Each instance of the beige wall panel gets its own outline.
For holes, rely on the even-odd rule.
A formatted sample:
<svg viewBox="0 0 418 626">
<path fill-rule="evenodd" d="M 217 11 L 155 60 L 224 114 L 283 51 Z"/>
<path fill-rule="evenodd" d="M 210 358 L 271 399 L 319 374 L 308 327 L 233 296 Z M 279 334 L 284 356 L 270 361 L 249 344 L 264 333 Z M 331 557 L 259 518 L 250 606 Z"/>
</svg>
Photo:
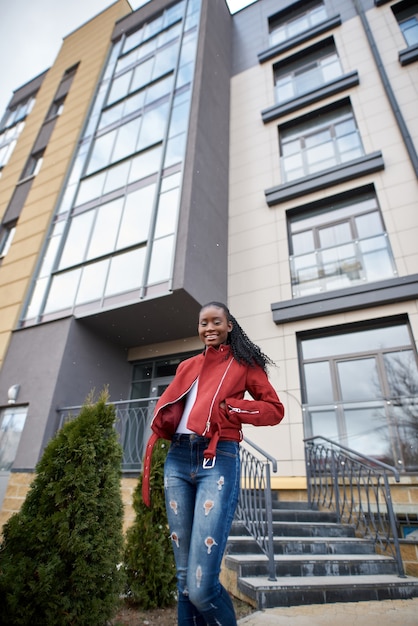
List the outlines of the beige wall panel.
<svg viewBox="0 0 418 626">
<path fill-rule="evenodd" d="M 402 68 L 398 59 L 399 52 L 406 49 L 407 45 L 392 10 L 391 5 L 387 5 L 368 12 L 367 15 L 371 29 L 378 44 L 378 49 L 394 92 L 398 105 L 408 127 L 416 148 L 418 151 L 418 108 L 412 104 L 417 101 L 418 93 L 418 82 L 415 62 Z"/>
<path fill-rule="evenodd" d="M 143 360 L 163 356 L 202 349 L 202 343 L 197 336 L 170 342 L 166 342 L 131 348 L 128 353 L 128 361 Z M 196 334 L 197 332 L 197 320 L 196 321 Z"/>
<path fill-rule="evenodd" d="M 26 279 L 26 275 L 21 278 L 17 277 L 14 281 L 1 285 L 2 292 L 9 303 L 8 310 L 14 311 L 16 307 L 19 309 L 21 305 L 22 299 L 22 293 L 26 287 L 27 282 Z M 4 309 L 2 309 L 2 317 L 4 314 Z"/>
<path fill-rule="evenodd" d="M 233 280 L 231 280 L 231 287 L 229 291 L 229 298 L 231 299 L 236 296 L 248 294 L 248 284 L 252 285 L 256 284 L 258 289 L 262 290 L 268 288 L 272 288 L 276 289 L 279 282 L 278 268 L 274 266 L 265 271 L 261 272 L 257 269 L 257 270 L 250 269 L 245 272 L 239 272 L 235 274 Z"/>
<path fill-rule="evenodd" d="M 38 240 L 38 246 L 43 237 L 40 235 L 37 240 L 36 238 L 29 240 L 27 245 L 32 244 L 32 248 L 36 250 L 31 255 L 25 252 L 27 256 L 14 260 L 14 262 L 10 262 L 6 265 L 2 266 L 1 279 L 0 285 L 2 289 L 2 304 L 5 303 L 9 304 L 5 292 L 3 295 L 3 286 L 8 285 L 23 278 L 30 278 L 34 263 L 37 257 L 36 243 Z M 23 283 L 21 283 L 21 288 L 23 288 Z M 26 245 L 22 247 L 26 249 Z"/>
</svg>

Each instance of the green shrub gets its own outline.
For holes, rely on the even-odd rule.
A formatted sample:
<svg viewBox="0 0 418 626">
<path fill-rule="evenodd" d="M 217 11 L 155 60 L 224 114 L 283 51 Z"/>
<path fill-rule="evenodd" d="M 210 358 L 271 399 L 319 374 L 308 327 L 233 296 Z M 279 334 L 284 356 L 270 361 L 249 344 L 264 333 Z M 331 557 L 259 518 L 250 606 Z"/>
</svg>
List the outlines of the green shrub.
<svg viewBox="0 0 418 626">
<path fill-rule="evenodd" d="M 48 444 L 36 469 L 35 477 L 20 511 L 12 516 L 4 527 L 3 541 L 0 547 L 0 623 L 5 626 L 99 626 L 112 616 L 119 603 L 120 594 L 123 589 L 123 570 L 120 566 L 123 554 L 123 509 L 120 485 L 120 477 L 122 453 L 114 427 L 115 415 L 114 407 L 106 404 L 107 392 L 103 391 L 95 405 L 89 397 L 77 418 L 65 425 Z"/>
<path fill-rule="evenodd" d="M 174 557 L 169 533 L 164 500 L 163 469 L 168 446 L 166 441 L 158 440 L 153 452 L 150 480 L 152 491 L 151 509 L 147 507 L 143 502 L 141 493 L 142 489 L 142 475 L 136 487 L 133 499 L 133 506 L 137 517 L 127 533 L 125 556 L 125 565 L 128 589 L 128 598 L 134 603 L 146 610 L 159 607 L 166 607 L 171 605 L 175 602 L 176 594 L 176 583 Z"/>
</svg>

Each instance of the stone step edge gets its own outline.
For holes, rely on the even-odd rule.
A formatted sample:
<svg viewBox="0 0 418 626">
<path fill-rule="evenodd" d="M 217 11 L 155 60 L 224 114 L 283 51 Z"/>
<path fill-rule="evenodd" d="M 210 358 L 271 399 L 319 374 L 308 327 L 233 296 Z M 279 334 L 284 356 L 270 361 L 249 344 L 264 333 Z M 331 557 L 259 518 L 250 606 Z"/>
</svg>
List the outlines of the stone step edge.
<svg viewBox="0 0 418 626">
<path fill-rule="evenodd" d="M 404 578 L 394 575 L 384 574 L 380 575 L 372 574 L 374 575 L 339 576 L 335 577 L 331 576 L 295 577 L 279 577 L 274 581 L 270 581 L 267 576 L 251 577 L 240 577 L 238 581 L 238 586 L 242 589 L 246 588 L 264 592 L 275 591 L 282 589 L 291 589 L 315 588 L 319 587 L 320 589 L 348 587 L 352 589 L 360 587 L 374 587 L 381 586 L 401 587 L 413 585 L 417 587 L 417 596 L 418 594 L 418 578 L 408 576 Z"/>
</svg>

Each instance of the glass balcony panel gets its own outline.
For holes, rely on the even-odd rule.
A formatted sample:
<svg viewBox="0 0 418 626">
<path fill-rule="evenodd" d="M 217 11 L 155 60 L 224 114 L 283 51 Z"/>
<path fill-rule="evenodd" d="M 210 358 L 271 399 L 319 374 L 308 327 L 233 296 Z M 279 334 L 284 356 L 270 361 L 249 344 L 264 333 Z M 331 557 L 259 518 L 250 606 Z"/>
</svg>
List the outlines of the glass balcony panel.
<svg viewBox="0 0 418 626">
<path fill-rule="evenodd" d="M 330 82 L 342 76 L 343 72 L 340 61 L 337 55 L 335 54 L 321 61 L 321 70 L 323 78 L 324 83 Z"/>
<path fill-rule="evenodd" d="M 418 18 L 414 16 L 407 20 L 403 22 L 400 26 L 408 47 L 415 46 L 418 42 Z"/>
<path fill-rule="evenodd" d="M 284 77 L 286 78 L 276 80 L 275 92 L 276 94 L 276 102 L 279 104 L 283 103 L 292 99 L 295 97 L 295 90 L 296 86 L 290 77 Z"/>
<path fill-rule="evenodd" d="M 396 273 L 394 261 L 388 246 L 388 238 L 384 235 L 374 237 L 360 241 L 359 246 L 366 276 L 368 281 L 383 280 L 383 279 L 393 277 Z"/>
</svg>

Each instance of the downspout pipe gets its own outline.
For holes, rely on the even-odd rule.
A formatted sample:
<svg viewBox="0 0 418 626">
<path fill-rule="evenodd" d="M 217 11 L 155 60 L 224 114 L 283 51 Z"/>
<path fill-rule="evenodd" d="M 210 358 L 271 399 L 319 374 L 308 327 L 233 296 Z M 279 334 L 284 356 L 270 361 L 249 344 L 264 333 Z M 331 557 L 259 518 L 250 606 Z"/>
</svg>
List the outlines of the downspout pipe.
<svg viewBox="0 0 418 626">
<path fill-rule="evenodd" d="M 406 123 L 400 109 L 396 98 L 385 69 L 379 52 L 368 22 L 361 0 L 353 0 L 355 8 L 359 16 L 371 49 L 381 80 L 403 140 L 416 176 L 418 179 L 418 156 Z"/>
</svg>

